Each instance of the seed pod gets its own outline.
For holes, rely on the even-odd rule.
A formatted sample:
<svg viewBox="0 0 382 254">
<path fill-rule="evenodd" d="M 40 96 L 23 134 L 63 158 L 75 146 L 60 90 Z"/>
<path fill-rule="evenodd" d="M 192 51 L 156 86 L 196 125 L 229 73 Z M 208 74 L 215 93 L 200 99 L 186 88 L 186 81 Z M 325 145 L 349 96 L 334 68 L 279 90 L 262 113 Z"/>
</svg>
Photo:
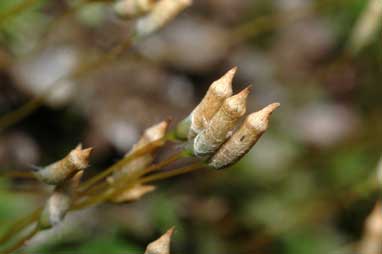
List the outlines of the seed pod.
<svg viewBox="0 0 382 254">
<path fill-rule="evenodd" d="M 155 5 L 158 0 L 120 0 L 114 5 L 114 9 L 117 14 L 122 17 L 132 18 L 134 17 L 143 15 L 147 13 L 153 9 Z"/>
<path fill-rule="evenodd" d="M 79 184 L 81 178 L 83 174 L 83 169 L 74 175 L 72 179 L 66 181 L 57 186 L 52 194 L 47 201 L 39 219 L 38 225 L 40 229 L 48 229 L 55 226 L 63 220 L 66 214 L 70 209 L 75 191 Z"/>
<path fill-rule="evenodd" d="M 205 128 L 210 120 L 219 109 L 222 105 L 226 99 L 232 95 L 232 81 L 235 74 L 237 70 L 237 66 L 231 69 L 220 78 L 212 83 L 203 99 L 195 108 L 191 114 L 191 125 L 189 131 L 188 138 L 191 139 L 193 138 Z"/>
<path fill-rule="evenodd" d="M 64 181 L 72 176 L 78 171 L 82 170 L 88 167 L 89 163 L 89 159 L 92 148 L 83 149 L 81 144 L 74 149 L 65 157 L 59 161 L 45 167 L 41 168 L 35 168 L 35 171 L 33 173 L 36 177 L 38 179 L 43 182 L 47 184 L 56 185 Z"/>
<path fill-rule="evenodd" d="M 240 118 L 245 114 L 246 110 L 246 100 L 248 95 L 250 91 L 250 87 L 247 87 L 239 93 L 226 99 L 223 104 L 220 108 L 212 118 L 208 126 L 201 132 L 197 135 L 194 141 L 194 154 L 199 157 L 205 157 L 210 155 L 214 153 L 224 142 L 228 137 L 230 133 L 235 127 Z"/>
<path fill-rule="evenodd" d="M 246 154 L 268 128 L 269 118 L 271 114 L 275 109 L 279 107 L 280 103 L 274 103 L 269 105 L 261 110 L 251 114 L 247 117 L 242 125 L 228 140 L 216 153 L 210 160 L 209 165 L 214 168 L 218 169 L 226 167 L 234 163 L 240 159 L 244 154 Z"/>
<path fill-rule="evenodd" d="M 142 185 L 141 184 L 134 186 L 134 187 L 123 192 L 112 198 L 111 201 L 115 203 L 120 203 L 131 202 L 136 201 L 142 198 L 144 195 L 153 191 L 157 188 L 156 187 L 152 185 Z"/>
<path fill-rule="evenodd" d="M 152 33 L 162 27 L 170 21 L 182 11 L 187 7 L 192 4 L 192 0 L 160 0 L 154 7 L 150 13 L 146 16 L 141 18 L 137 21 L 135 30 L 138 36 L 144 36 Z"/>
<path fill-rule="evenodd" d="M 148 245 L 144 254 L 170 254 L 170 247 L 171 237 L 174 231 L 174 228 L 170 228 L 164 235 L 163 234 L 160 238 L 153 242 Z"/>
<path fill-rule="evenodd" d="M 375 207 L 373 211 L 367 219 L 366 221 L 364 235 L 361 241 L 360 245 L 360 249 L 359 253 L 362 254 L 377 254 L 381 253 L 382 247 L 381 243 L 382 235 L 382 204 L 378 203 Z"/>
<path fill-rule="evenodd" d="M 160 141 L 158 140 L 163 139 L 166 134 L 169 124 L 169 120 L 163 121 L 145 130 L 141 138 L 132 148 L 126 155 L 127 156 L 133 153 L 149 144 L 153 142 Z M 163 143 L 159 145 L 153 150 L 132 160 L 119 171 L 115 173 L 113 177 L 108 179 L 109 183 L 113 181 L 115 177 L 120 177 L 121 175 L 130 174 L 142 170 L 152 163 L 154 159 L 154 155 L 156 151 L 160 148 L 160 145 L 164 144 L 164 140 Z"/>
</svg>

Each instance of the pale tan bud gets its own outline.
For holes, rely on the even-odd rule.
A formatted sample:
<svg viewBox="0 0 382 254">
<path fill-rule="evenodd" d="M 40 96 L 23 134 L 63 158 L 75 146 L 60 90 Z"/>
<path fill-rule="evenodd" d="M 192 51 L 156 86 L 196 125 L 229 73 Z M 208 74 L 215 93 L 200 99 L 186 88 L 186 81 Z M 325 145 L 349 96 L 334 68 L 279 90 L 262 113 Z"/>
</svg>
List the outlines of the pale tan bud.
<svg viewBox="0 0 382 254">
<path fill-rule="evenodd" d="M 245 154 L 250 150 L 252 146 L 256 143 L 263 133 L 267 130 L 270 116 L 273 111 L 281 105 L 278 103 L 274 103 L 267 106 L 261 110 L 251 114 L 246 118 L 244 122 L 241 126 L 227 141 L 216 153 L 210 160 L 209 165 L 214 168 L 218 169 L 226 167 L 236 162 Z"/>
<path fill-rule="evenodd" d="M 145 130 L 143 134 L 139 140 L 126 155 L 127 156 L 137 151 L 138 150 L 143 148 L 150 143 L 158 141 L 164 138 L 166 134 L 169 125 L 169 121 L 163 121 Z M 108 180 L 111 184 L 113 182 L 113 178 L 118 177 L 122 175 L 129 174 L 133 172 L 139 171 L 147 167 L 154 160 L 154 156 L 155 152 L 159 149 L 161 144 L 159 144 L 157 148 L 150 151 L 150 152 L 140 156 L 134 159 L 125 165 L 121 170 L 114 174 L 112 178 L 108 178 Z M 164 144 L 164 140 L 162 144 Z"/>
<path fill-rule="evenodd" d="M 241 117 L 245 114 L 246 110 L 246 101 L 247 97 L 250 92 L 250 87 L 247 87 L 239 93 L 226 99 L 223 104 L 213 117 L 207 127 L 201 132 L 197 135 L 194 141 L 194 153 L 196 156 L 203 157 L 213 154 L 223 144 L 237 124 Z"/>
<path fill-rule="evenodd" d="M 151 185 L 142 185 L 141 184 L 134 186 L 134 187 L 123 192 L 112 198 L 111 201 L 115 203 L 120 203 L 131 202 L 136 201 L 140 199 L 145 195 L 155 190 L 156 188 L 155 186 Z"/>
<path fill-rule="evenodd" d="M 237 70 L 237 66 L 231 69 L 220 78 L 212 83 L 203 99 L 195 108 L 191 114 L 191 126 L 190 126 L 188 138 L 191 139 L 193 138 L 205 128 L 210 120 L 219 109 L 222 105 L 226 99 L 232 95 L 232 81 Z"/>
<path fill-rule="evenodd" d="M 65 157 L 61 160 L 54 163 L 43 168 L 38 169 L 33 172 L 36 177 L 41 181 L 48 184 L 56 185 L 64 181 L 72 176 L 78 171 L 82 170 L 88 167 L 89 163 L 89 159 L 92 149 L 93 148 L 82 149 L 82 145 L 79 145 L 74 149 Z"/>
<path fill-rule="evenodd" d="M 163 234 L 160 238 L 153 242 L 148 245 L 144 254 L 170 254 L 170 248 L 171 238 L 173 234 L 174 230 L 174 228 L 170 228 L 164 235 Z"/>
<path fill-rule="evenodd" d="M 364 235 L 360 244 L 360 254 L 377 254 L 382 253 L 382 241 L 381 243 L 382 235 L 382 204 L 378 203 L 375 207 L 373 211 L 367 219 L 365 225 L 365 230 Z"/>
<path fill-rule="evenodd" d="M 80 182 L 80 180 L 83 174 L 83 170 L 76 173 L 71 179 L 65 181 L 56 187 L 54 191 L 47 201 L 39 219 L 38 225 L 40 229 L 47 229 L 53 227 L 62 221 L 69 210 L 72 204 L 73 196 Z"/>
<path fill-rule="evenodd" d="M 146 14 L 147 13 L 153 9 L 158 0 L 120 0 L 114 5 L 114 9 L 117 14 L 122 17 L 126 17 L 130 18 Z"/>
<path fill-rule="evenodd" d="M 154 7 L 150 13 L 146 16 L 141 18 L 137 21 L 136 27 L 136 31 L 138 35 L 142 36 L 150 34 L 162 27 L 169 22 L 182 11 L 187 7 L 192 4 L 192 0 L 160 0 Z"/>
</svg>

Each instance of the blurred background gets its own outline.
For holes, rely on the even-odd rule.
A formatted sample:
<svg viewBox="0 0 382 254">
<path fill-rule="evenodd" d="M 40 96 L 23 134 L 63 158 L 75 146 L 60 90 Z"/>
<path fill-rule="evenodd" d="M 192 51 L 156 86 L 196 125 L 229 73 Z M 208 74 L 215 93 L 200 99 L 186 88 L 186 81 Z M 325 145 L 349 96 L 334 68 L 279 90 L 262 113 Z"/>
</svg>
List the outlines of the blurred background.
<svg viewBox="0 0 382 254">
<path fill-rule="evenodd" d="M 48 1 L 26 0 L 0 0 L 0 234 L 14 221 L 41 205 L 49 194 L 47 187 L 22 175 L 33 165 L 46 165 L 60 158 L 79 143 L 95 148 L 87 175 L 100 171 L 118 160 L 137 140 L 144 129 L 168 117 L 175 123 L 187 116 L 202 97 L 211 83 L 234 65 L 239 68 L 233 84 L 235 92 L 253 83 L 253 90 L 248 102 L 248 112 L 255 111 L 272 102 L 281 102 L 281 107 L 273 114 L 269 130 L 247 156 L 231 168 L 223 171 L 210 170 L 183 176 L 161 182 L 157 190 L 136 203 L 123 205 L 106 204 L 69 215 L 59 227 L 38 235 L 29 245 L 29 253 L 143 253 L 144 246 L 172 226 L 176 227 L 172 248 L 174 253 L 191 254 L 254 254 L 258 253 L 299 254 L 359 253 L 354 248 L 362 239 L 365 221 L 379 198 L 376 175 L 382 144 L 382 45 L 381 38 L 382 3 L 378 0 L 195 0 L 193 5 L 158 32 L 140 41 L 99 68 L 84 71 L 79 75 L 71 75 L 88 62 L 111 52 L 113 48 L 127 39 L 135 19 L 129 20 L 118 17 L 112 9 L 113 1 L 65 0 Z M 22 120 L 13 122 L 9 114 L 34 98 L 38 98 L 51 88 L 50 93 L 29 105 Z"/>
</svg>

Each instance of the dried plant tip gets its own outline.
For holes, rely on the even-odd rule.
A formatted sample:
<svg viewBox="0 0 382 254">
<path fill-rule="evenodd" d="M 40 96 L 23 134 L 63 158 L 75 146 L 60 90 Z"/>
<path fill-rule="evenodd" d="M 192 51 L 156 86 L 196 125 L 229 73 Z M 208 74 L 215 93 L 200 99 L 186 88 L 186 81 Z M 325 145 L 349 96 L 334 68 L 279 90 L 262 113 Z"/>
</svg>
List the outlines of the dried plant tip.
<svg viewBox="0 0 382 254">
<path fill-rule="evenodd" d="M 250 86 L 249 86 L 243 90 L 239 93 L 226 99 L 223 104 L 213 117 L 207 127 L 201 132 L 197 135 L 194 141 L 194 154 L 199 157 L 205 157 L 214 154 L 218 148 L 222 145 L 229 136 L 231 131 L 235 128 L 236 124 L 245 113 L 246 111 L 246 101 L 247 97 L 250 92 Z"/>
<path fill-rule="evenodd" d="M 257 112 L 251 114 L 246 118 L 244 122 L 241 126 L 228 140 L 218 151 L 210 160 L 209 165 L 214 168 L 218 169 L 226 167 L 236 162 L 245 154 L 250 150 L 252 146 L 256 143 L 263 133 L 267 130 L 270 116 L 273 111 L 281 105 L 278 103 L 274 103 L 267 106 L 261 110 Z"/>
<path fill-rule="evenodd" d="M 224 102 L 224 100 L 232 95 L 232 81 L 237 70 L 237 66 L 231 69 L 220 78 L 212 83 L 203 99 L 195 108 L 191 114 L 191 124 L 188 136 L 189 140 L 193 138 L 205 128 L 215 113 L 217 112 Z"/>
<path fill-rule="evenodd" d="M 158 0 L 120 0 L 114 5 L 114 9 L 117 14 L 122 17 L 126 17 L 130 18 L 146 14 L 147 13 L 154 8 L 155 5 Z"/>
<path fill-rule="evenodd" d="M 48 184 L 56 185 L 61 183 L 70 177 L 78 171 L 82 170 L 88 167 L 89 163 L 89 159 L 92 149 L 93 148 L 82 149 L 82 145 L 79 145 L 74 149 L 65 157 L 59 161 L 45 167 L 37 169 L 33 172 L 36 177 L 41 181 Z"/>
<path fill-rule="evenodd" d="M 156 188 L 155 186 L 151 185 L 137 185 L 130 189 L 126 190 L 126 191 L 121 193 L 117 196 L 112 198 L 111 201 L 116 203 L 120 203 L 131 202 L 136 201 L 140 199 L 145 195 L 155 190 Z"/>
<path fill-rule="evenodd" d="M 123 167 L 120 171 L 116 172 L 113 176 L 108 178 L 108 182 L 112 184 L 115 180 L 112 178 L 118 177 L 125 174 L 130 174 L 142 170 L 150 164 L 154 159 L 154 154 L 165 142 L 163 138 L 165 137 L 170 121 L 166 120 L 159 123 L 145 130 L 141 138 L 126 155 L 127 156 L 137 151 L 138 150 L 143 148 L 153 142 L 157 142 L 158 141 L 163 140 L 157 147 L 149 152 L 142 155 L 136 158 Z"/>
<path fill-rule="evenodd" d="M 162 27 L 169 22 L 182 11 L 187 7 L 192 4 L 192 0 L 160 0 L 154 7 L 150 13 L 146 16 L 138 20 L 136 26 L 136 33 L 140 36 L 144 36 L 152 33 Z"/>
<path fill-rule="evenodd" d="M 170 228 L 164 235 L 163 234 L 160 238 L 153 242 L 148 245 L 144 254 L 170 254 L 170 246 L 171 238 L 173 234 L 174 230 L 174 228 Z"/>
<path fill-rule="evenodd" d="M 365 228 L 364 236 L 363 237 L 360 246 L 360 252 L 358 253 L 365 254 L 373 254 L 380 253 L 381 249 L 382 229 L 382 205 L 379 201 L 375 207 L 374 209 L 366 221 Z"/>
</svg>

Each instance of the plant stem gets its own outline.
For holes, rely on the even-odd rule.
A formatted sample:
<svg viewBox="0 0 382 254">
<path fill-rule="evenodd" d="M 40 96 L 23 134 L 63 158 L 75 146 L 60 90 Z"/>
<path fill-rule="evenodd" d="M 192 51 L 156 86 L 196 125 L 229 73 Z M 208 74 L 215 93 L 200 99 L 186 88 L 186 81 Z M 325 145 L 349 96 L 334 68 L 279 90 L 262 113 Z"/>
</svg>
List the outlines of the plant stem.
<svg viewBox="0 0 382 254">
<path fill-rule="evenodd" d="M 79 191 L 78 191 L 80 195 L 84 193 L 86 191 L 92 186 L 96 183 L 112 173 L 117 171 L 124 167 L 127 163 L 138 157 L 150 152 L 155 149 L 159 146 L 161 146 L 163 142 L 163 138 L 154 142 L 150 143 L 128 155 L 123 158 L 119 161 L 100 173 L 91 178 L 85 182 L 79 187 Z"/>
<path fill-rule="evenodd" d="M 188 166 L 182 167 L 181 168 L 165 172 L 152 175 L 145 177 L 140 180 L 140 183 L 146 183 L 161 180 L 175 176 L 188 173 L 194 171 L 202 169 L 206 168 L 205 167 L 205 165 L 199 162 L 197 162 Z"/>
<path fill-rule="evenodd" d="M 29 240 L 39 232 L 39 229 L 37 225 L 35 225 L 31 231 L 26 235 L 21 238 L 15 243 L 13 245 L 2 251 L 3 254 L 9 254 L 24 246 L 25 242 Z"/>
<path fill-rule="evenodd" d="M 35 221 L 39 216 L 42 210 L 43 209 L 39 208 L 37 209 L 26 217 L 19 220 L 14 223 L 3 235 L 0 239 L 0 244 L 2 244 L 4 243 L 13 237 L 17 234 Z"/>
<path fill-rule="evenodd" d="M 111 197 L 129 189 L 139 182 L 138 178 L 142 175 L 149 173 L 169 165 L 184 156 L 184 152 L 179 152 L 160 162 L 146 168 L 141 171 L 130 174 L 125 175 L 118 179 L 114 184 L 114 186 L 110 186 L 112 189 L 106 189 L 99 195 L 91 196 L 86 200 L 78 203 L 73 206 L 75 210 L 84 208 L 90 206 L 94 205 L 107 200 Z M 97 189 L 101 189 L 100 187 L 96 186 Z M 101 186 L 104 187 L 105 183 Z"/>
</svg>

